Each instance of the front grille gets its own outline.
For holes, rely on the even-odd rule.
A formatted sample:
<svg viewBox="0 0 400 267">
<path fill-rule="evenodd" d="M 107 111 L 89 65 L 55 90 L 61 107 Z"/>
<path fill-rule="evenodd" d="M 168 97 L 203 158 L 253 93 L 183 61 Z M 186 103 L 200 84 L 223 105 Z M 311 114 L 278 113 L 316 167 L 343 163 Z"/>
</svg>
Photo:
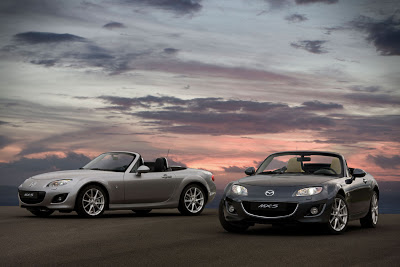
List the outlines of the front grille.
<svg viewBox="0 0 400 267">
<path fill-rule="evenodd" d="M 296 209 L 298 204 L 297 203 L 275 202 L 250 202 L 244 201 L 243 200 L 242 205 L 245 211 L 251 215 L 254 215 L 266 217 L 281 217 L 288 216 L 295 212 Z"/>
<path fill-rule="evenodd" d="M 42 202 L 45 197 L 46 193 L 47 192 L 41 191 L 23 191 L 19 190 L 19 197 L 21 201 L 27 204 L 37 204 Z"/>
</svg>

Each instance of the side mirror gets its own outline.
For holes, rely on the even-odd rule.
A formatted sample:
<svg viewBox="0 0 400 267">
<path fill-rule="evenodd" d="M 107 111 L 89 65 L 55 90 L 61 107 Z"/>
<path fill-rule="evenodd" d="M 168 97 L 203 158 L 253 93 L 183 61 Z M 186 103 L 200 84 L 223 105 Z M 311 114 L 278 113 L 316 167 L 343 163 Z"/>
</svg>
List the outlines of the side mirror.
<svg viewBox="0 0 400 267">
<path fill-rule="evenodd" d="M 148 173 L 150 170 L 150 168 L 144 165 L 141 165 L 137 170 L 137 175 L 139 176 L 143 173 Z"/>
<path fill-rule="evenodd" d="M 248 167 L 247 169 L 246 167 L 245 174 L 250 176 L 255 174 L 255 168 L 253 167 Z"/>
<path fill-rule="evenodd" d="M 353 173 L 353 177 L 355 178 L 360 177 L 364 177 L 366 174 L 366 172 L 361 169 L 354 169 Z"/>
</svg>

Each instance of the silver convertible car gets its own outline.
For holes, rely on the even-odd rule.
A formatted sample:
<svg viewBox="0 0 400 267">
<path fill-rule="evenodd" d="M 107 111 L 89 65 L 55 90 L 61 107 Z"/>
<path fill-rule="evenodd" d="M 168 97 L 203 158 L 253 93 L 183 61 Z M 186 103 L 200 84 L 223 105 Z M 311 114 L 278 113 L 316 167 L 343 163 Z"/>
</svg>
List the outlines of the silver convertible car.
<svg viewBox="0 0 400 267">
<path fill-rule="evenodd" d="M 202 212 L 206 204 L 214 199 L 216 192 L 216 187 L 214 183 L 214 175 L 208 171 L 175 166 L 168 166 L 167 158 L 157 158 L 155 162 L 145 162 L 139 153 L 132 152 L 107 152 L 97 157 L 79 170 L 59 171 L 42 174 L 31 177 L 18 187 L 20 205 L 35 215 L 43 217 L 51 215 L 55 210 L 62 212 L 70 212 L 74 210 L 80 215 L 86 217 L 100 217 L 105 210 L 118 210 L 129 209 L 139 214 L 146 214 L 153 209 L 170 208 L 178 208 L 183 215 L 197 215 Z"/>
</svg>

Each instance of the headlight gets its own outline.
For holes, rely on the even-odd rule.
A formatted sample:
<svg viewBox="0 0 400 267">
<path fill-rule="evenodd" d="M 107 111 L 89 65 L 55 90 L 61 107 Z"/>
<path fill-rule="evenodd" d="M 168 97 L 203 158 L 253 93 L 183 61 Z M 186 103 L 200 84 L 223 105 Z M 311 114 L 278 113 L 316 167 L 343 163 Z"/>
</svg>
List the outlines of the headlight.
<svg viewBox="0 0 400 267">
<path fill-rule="evenodd" d="M 51 182 L 46 186 L 49 187 L 55 187 L 62 186 L 67 184 L 71 181 L 73 180 L 71 179 L 61 179 L 63 180 L 58 180 Z"/>
<path fill-rule="evenodd" d="M 296 196 L 309 196 L 319 194 L 322 190 L 324 188 L 320 187 L 307 187 L 309 188 L 304 188 L 299 190 L 296 192 Z"/>
<path fill-rule="evenodd" d="M 232 192 L 238 195 L 245 196 L 249 195 L 248 194 L 248 193 L 247 189 L 243 186 L 237 185 L 233 185 L 232 188 Z"/>
</svg>

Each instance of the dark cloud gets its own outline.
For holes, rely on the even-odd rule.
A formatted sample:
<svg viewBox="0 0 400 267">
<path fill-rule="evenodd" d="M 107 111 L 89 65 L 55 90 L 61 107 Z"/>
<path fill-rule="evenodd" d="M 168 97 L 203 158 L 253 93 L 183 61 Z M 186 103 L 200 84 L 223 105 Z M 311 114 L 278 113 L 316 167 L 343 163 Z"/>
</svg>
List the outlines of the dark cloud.
<svg viewBox="0 0 400 267">
<path fill-rule="evenodd" d="M 111 22 L 109 23 L 108 23 L 104 25 L 103 24 L 103 28 L 110 29 L 121 28 L 125 28 L 125 25 L 123 23 L 115 22 Z"/>
<path fill-rule="evenodd" d="M 38 65 L 42 65 L 47 67 L 51 67 L 55 65 L 57 62 L 57 60 L 52 59 L 49 59 L 45 60 L 34 60 L 30 61 L 30 63 Z"/>
<path fill-rule="evenodd" d="M 317 54 L 321 54 L 326 53 L 328 52 L 324 49 L 323 49 L 322 45 L 326 43 L 328 41 L 320 40 L 302 40 L 304 41 L 292 42 L 290 45 L 295 48 L 298 48 L 303 49 L 311 53 Z"/>
<path fill-rule="evenodd" d="M 231 166 L 227 167 L 221 167 L 223 168 L 225 172 L 230 173 L 243 173 L 245 169 L 245 167 Z"/>
<path fill-rule="evenodd" d="M 370 161 L 372 161 L 377 165 L 384 169 L 396 169 L 400 168 L 400 156 L 398 155 L 392 156 L 394 157 L 389 157 L 382 155 L 378 155 L 374 156 L 372 155 L 368 155 L 367 159 Z"/>
<path fill-rule="evenodd" d="M 293 23 L 302 22 L 308 20 L 308 19 L 305 15 L 299 14 L 291 14 L 293 15 L 286 16 L 285 19 L 286 20 Z"/>
<path fill-rule="evenodd" d="M 77 169 L 83 166 L 89 162 L 90 158 L 82 154 L 77 154 L 72 152 L 68 152 L 65 157 L 60 157 L 52 155 L 49 155 L 44 158 L 27 158 L 23 157 L 18 160 L 7 163 L 0 163 L 0 177 L 3 177 L 0 181 L 2 185 L 14 185 L 16 186 L 20 184 L 26 179 L 34 175 L 47 172 L 62 170 Z"/>
<path fill-rule="evenodd" d="M 349 94 L 345 95 L 346 98 L 351 100 L 356 103 L 362 104 L 366 104 L 371 106 L 390 105 L 400 105 L 400 97 L 398 96 L 386 94 L 356 93 L 351 93 L 353 94 Z"/>
<path fill-rule="evenodd" d="M 315 100 L 314 101 L 310 101 L 304 102 L 302 105 L 304 106 L 301 108 L 304 108 L 308 110 L 317 110 L 321 111 L 324 110 L 339 109 L 343 109 L 343 105 L 335 103 L 329 102 L 331 103 L 325 103 Z"/>
<path fill-rule="evenodd" d="M 318 143 L 353 144 L 364 141 L 391 141 L 400 140 L 400 116 L 360 116 L 340 114 L 328 114 L 334 110 L 344 110 L 343 105 L 331 102 L 307 101 L 298 106 L 292 106 L 282 103 L 248 101 L 238 100 L 227 100 L 220 98 L 196 98 L 186 100 L 174 97 L 162 96 L 150 96 L 135 98 L 126 98 L 111 96 L 102 96 L 98 98 L 111 106 L 106 107 L 110 110 L 124 113 L 141 119 L 141 124 L 151 129 L 166 133 L 214 135 L 242 135 L 255 134 L 278 133 L 300 130 L 312 130 Z"/>
<path fill-rule="evenodd" d="M 296 4 L 300 4 L 298 5 L 304 4 L 321 3 L 329 4 L 333 4 L 338 2 L 338 0 L 295 0 Z"/>
<path fill-rule="evenodd" d="M 171 54 L 175 54 L 180 51 L 178 50 L 180 49 L 171 48 L 165 48 L 164 51 L 164 53 Z"/>
<path fill-rule="evenodd" d="M 350 89 L 354 91 L 363 92 L 374 93 L 380 91 L 382 88 L 379 86 L 368 86 L 354 85 L 356 86 L 351 86 Z"/>
<path fill-rule="evenodd" d="M 0 121 L 0 125 L 5 125 L 10 123 L 5 121 Z"/>
<path fill-rule="evenodd" d="M 366 32 L 367 34 L 366 40 L 374 44 L 378 52 L 382 55 L 389 56 L 400 55 L 400 19 L 396 19 L 394 15 L 382 21 L 377 21 L 369 17 L 361 16 L 356 20 L 350 23 L 357 29 Z"/>
<path fill-rule="evenodd" d="M 192 14 L 198 12 L 202 9 L 202 5 L 200 4 L 201 0 L 127 0 L 128 3 L 134 3 L 140 5 L 144 5 L 157 8 L 163 10 L 172 12 L 183 15 L 186 14 Z"/>
<path fill-rule="evenodd" d="M 281 9 L 291 4 L 289 0 L 263 0 L 263 1 L 268 3 L 270 9 L 272 10 L 277 9 Z"/>
<path fill-rule="evenodd" d="M 14 143 L 14 140 L 6 136 L 0 135 L 0 149 L 1 149 L 7 146 L 12 143 Z"/>
<path fill-rule="evenodd" d="M 388 115 L 364 116 L 331 114 L 332 117 L 339 117 L 335 120 L 336 126 L 321 132 L 320 135 L 326 139 L 318 141 L 322 142 L 341 144 L 355 144 L 361 142 L 400 142 L 400 115 Z"/>
<path fill-rule="evenodd" d="M 14 38 L 19 42 L 21 42 L 31 44 L 51 43 L 72 42 L 81 42 L 86 40 L 85 38 L 78 36 L 66 33 L 62 34 L 46 32 L 23 32 L 25 33 L 21 33 L 14 35 Z"/>
</svg>

